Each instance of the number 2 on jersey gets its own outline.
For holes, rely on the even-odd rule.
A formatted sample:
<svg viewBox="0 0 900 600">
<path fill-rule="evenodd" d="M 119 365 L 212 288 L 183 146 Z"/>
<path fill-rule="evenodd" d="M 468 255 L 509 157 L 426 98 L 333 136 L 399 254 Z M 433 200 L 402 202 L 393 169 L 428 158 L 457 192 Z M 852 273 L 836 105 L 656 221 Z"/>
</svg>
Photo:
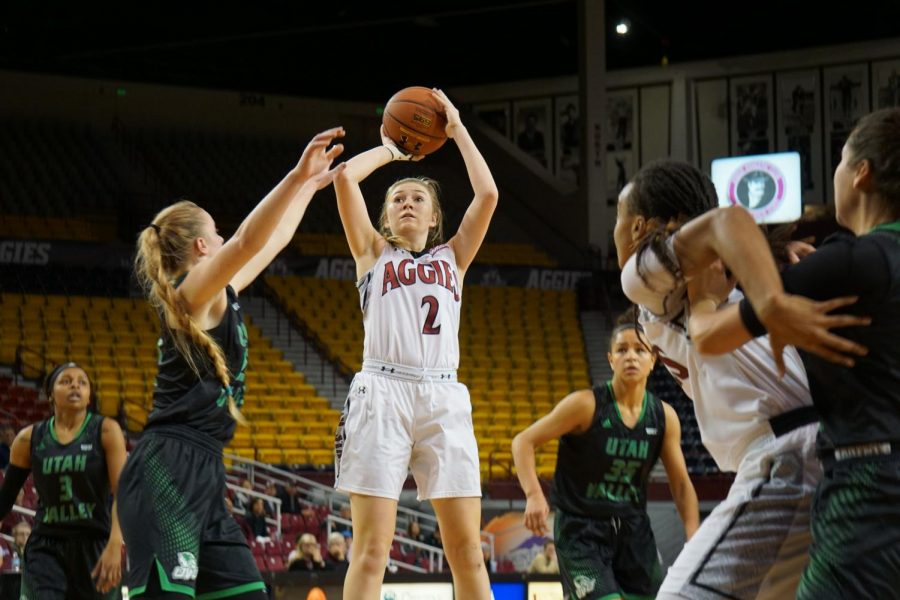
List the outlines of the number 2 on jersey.
<svg viewBox="0 0 900 600">
<path fill-rule="evenodd" d="M 429 295 L 423 297 L 422 300 L 421 306 L 428 304 L 429 308 L 422 331 L 423 334 L 430 335 L 435 335 L 440 333 L 441 325 L 435 325 L 435 320 L 436 320 L 439 307 L 439 302 L 436 297 Z"/>
</svg>

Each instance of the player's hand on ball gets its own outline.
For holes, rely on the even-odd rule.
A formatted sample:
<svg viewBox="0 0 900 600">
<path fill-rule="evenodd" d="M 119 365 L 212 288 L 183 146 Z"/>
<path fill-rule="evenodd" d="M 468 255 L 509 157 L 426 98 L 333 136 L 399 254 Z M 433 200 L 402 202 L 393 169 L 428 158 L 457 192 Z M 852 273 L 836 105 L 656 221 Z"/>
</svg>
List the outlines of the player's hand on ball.
<svg viewBox="0 0 900 600">
<path fill-rule="evenodd" d="M 524 517 L 524 521 L 525 527 L 531 531 L 537 536 L 545 536 L 547 533 L 547 518 L 549 514 L 549 506 L 542 492 L 538 492 L 528 497 L 526 501 L 526 507 Z"/>
<path fill-rule="evenodd" d="M 459 111 L 452 103 L 443 91 L 434 87 L 433 92 L 435 97 L 443 107 L 447 120 L 445 131 L 448 138 L 453 138 L 458 128 L 463 128 L 461 121 Z"/>
<path fill-rule="evenodd" d="M 400 149 L 397 145 L 386 133 L 383 124 L 380 129 L 380 133 L 383 145 L 391 152 L 393 161 L 418 161 L 423 159 L 425 155 L 420 155 L 418 156 L 407 153 Z"/>
</svg>

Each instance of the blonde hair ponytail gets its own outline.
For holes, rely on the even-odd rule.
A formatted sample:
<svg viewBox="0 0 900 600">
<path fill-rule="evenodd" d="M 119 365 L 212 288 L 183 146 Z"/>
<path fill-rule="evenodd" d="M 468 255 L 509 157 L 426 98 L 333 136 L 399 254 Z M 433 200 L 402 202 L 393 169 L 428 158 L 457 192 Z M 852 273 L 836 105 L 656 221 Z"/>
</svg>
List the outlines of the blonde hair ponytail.
<svg viewBox="0 0 900 600">
<path fill-rule="evenodd" d="M 135 259 L 135 273 L 151 305 L 165 316 L 164 322 L 176 348 L 196 375 L 200 376 L 195 353 L 198 348 L 211 360 L 217 377 L 226 391 L 229 414 L 239 423 L 248 424 L 240 412 L 231 393 L 231 375 L 228 370 L 222 349 L 210 335 L 198 326 L 184 306 L 171 280 L 184 272 L 189 259 L 193 241 L 203 234 L 199 207 L 190 201 L 182 201 L 168 207 L 157 214 L 152 223 L 139 236 L 137 253 Z"/>
</svg>

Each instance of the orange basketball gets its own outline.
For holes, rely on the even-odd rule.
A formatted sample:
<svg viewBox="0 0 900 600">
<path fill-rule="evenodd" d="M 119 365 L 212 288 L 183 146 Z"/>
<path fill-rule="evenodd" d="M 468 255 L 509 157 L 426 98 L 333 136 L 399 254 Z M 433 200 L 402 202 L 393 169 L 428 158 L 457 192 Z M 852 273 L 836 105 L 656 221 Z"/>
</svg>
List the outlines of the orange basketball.
<svg viewBox="0 0 900 600">
<path fill-rule="evenodd" d="M 439 101 L 434 98 L 433 93 L 429 88 L 415 86 L 403 89 L 390 98 L 384 109 L 383 122 L 385 133 L 402 151 L 415 155 L 425 155 L 433 153 L 446 142 L 446 116 Z"/>
<path fill-rule="evenodd" d="M 313 587 L 309 592 L 305 600 L 327 600 L 326 596 L 323 590 L 318 587 Z"/>
</svg>

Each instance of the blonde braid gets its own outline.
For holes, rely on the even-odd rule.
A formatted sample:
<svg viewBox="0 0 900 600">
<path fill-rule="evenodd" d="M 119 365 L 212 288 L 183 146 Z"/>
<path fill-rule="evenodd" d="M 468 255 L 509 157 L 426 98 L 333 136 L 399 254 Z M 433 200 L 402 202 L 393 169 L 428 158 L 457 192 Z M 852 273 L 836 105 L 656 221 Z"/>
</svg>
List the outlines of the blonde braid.
<svg viewBox="0 0 900 600">
<path fill-rule="evenodd" d="M 229 414 L 239 423 L 246 425 L 247 421 L 240 412 L 231 393 L 231 378 L 222 349 L 208 333 L 199 327 L 186 309 L 170 279 L 186 261 L 191 242 L 196 239 L 198 226 L 192 218 L 199 208 L 191 202 L 183 201 L 166 208 L 154 219 L 154 223 L 143 231 L 139 237 L 137 254 L 135 260 L 135 272 L 152 306 L 163 313 L 165 325 L 176 348 L 196 375 L 201 377 L 194 354 L 196 349 L 202 349 L 212 362 L 218 379 L 226 390 Z M 173 235 L 165 236 L 163 231 L 173 229 Z"/>
</svg>

